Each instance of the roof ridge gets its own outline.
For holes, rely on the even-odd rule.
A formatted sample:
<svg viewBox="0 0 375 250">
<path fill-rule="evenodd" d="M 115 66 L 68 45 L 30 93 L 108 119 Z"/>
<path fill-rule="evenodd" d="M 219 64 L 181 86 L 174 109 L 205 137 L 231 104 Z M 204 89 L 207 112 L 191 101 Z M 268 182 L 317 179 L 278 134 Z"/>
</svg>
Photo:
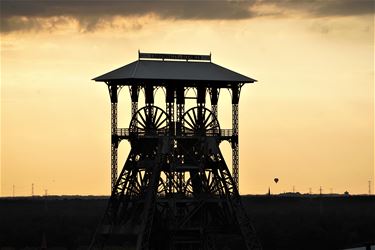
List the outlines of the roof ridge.
<svg viewBox="0 0 375 250">
<path fill-rule="evenodd" d="M 134 78 L 136 72 L 139 64 L 139 59 L 136 64 L 132 74 L 132 78 Z"/>
</svg>

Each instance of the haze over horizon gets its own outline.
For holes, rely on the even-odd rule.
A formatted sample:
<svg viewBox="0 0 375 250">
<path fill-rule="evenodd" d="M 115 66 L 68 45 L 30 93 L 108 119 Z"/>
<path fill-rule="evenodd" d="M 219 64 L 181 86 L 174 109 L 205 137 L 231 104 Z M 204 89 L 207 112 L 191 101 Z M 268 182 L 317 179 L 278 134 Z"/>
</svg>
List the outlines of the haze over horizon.
<svg viewBox="0 0 375 250">
<path fill-rule="evenodd" d="M 136 60 L 138 51 L 192 54 L 212 54 L 212 62 L 258 80 L 256 84 L 249 84 L 242 88 L 240 102 L 240 194 L 264 194 L 270 186 L 273 193 L 295 190 L 302 193 L 313 192 L 318 194 L 320 185 L 325 192 L 343 193 L 347 191 L 354 194 L 368 193 L 368 181 L 371 180 L 374 192 L 374 1 L 361 0 L 297 1 L 254 0 L 246 1 L 156 1 L 152 2 L 116 1 L 81 1 L 1 0 L 1 196 L 12 196 L 12 185 L 16 186 L 16 195 L 31 195 L 31 183 L 35 184 L 35 194 L 43 194 L 46 188 L 49 194 L 108 195 L 110 186 L 110 102 L 106 85 L 90 79 Z M 230 118 L 231 110 L 229 92 L 222 91 L 219 101 L 219 116 L 221 128 L 231 128 Z M 129 90 L 122 89 L 119 102 L 119 127 L 128 127 L 130 110 Z M 120 146 L 119 168 L 123 165 L 129 145 L 124 141 Z M 228 143 L 222 143 L 222 148 L 228 164 L 231 168 L 230 147 Z M 161 103 L 162 91 L 158 91 L 156 104 Z M 281 180 L 276 184 L 272 181 L 276 176 Z"/>
</svg>

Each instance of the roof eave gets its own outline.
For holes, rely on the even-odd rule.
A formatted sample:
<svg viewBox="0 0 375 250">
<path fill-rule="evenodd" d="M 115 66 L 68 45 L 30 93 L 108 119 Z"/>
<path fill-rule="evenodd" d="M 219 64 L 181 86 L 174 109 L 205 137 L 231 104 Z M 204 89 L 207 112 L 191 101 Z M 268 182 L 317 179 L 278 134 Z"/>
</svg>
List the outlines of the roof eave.
<svg viewBox="0 0 375 250">
<path fill-rule="evenodd" d="M 92 79 L 96 82 L 115 83 L 123 82 L 119 85 L 130 85 L 129 82 L 136 83 L 145 83 L 154 82 L 158 83 L 162 82 L 167 83 L 174 82 L 193 83 L 201 83 L 216 84 L 214 83 L 221 84 L 226 84 L 224 83 L 231 84 L 241 84 L 239 83 L 245 84 L 258 82 L 256 79 L 242 80 L 235 81 L 231 80 L 196 80 L 176 79 L 150 79 L 144 78 L 146 79 L 134 78 L 130 78 L 110 79 L 100 79 L 100 77 L 99 77 Z"/>
</svg>

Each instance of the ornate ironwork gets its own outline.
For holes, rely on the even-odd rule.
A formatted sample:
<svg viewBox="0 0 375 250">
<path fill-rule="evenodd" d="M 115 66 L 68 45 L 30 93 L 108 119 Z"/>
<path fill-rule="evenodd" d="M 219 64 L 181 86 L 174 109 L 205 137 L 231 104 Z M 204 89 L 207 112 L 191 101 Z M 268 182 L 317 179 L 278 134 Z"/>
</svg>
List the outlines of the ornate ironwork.
<svg viewBox="0 0 375 250">
<path fill-rule="evenodd" d="M 199 106 L 190 109 L 184 114 L 182 119 L 184 122 L 184 133 L 188 134 L 191 133 L 197 135 L 207 136 L 205 134 L 220 134 L 220 127 L 215 115 L 211 111 L 204 107 Z"/>
<path fill-rule="evenodd" d="M 239 157 L 238 136 L 238 129 L 239 131 L 238 124 L 239 120 L 238 115 L 238 104 L 232 104 L 232 129 L 233 133 L 231 141 L 232 153 L 232 172 L 234 181 L 238 190 L 239 187 Z"/>
<path fill-rule="evenodd" d="M 117 115 L 118 107 L 117 109 L 118 95 L 118 91 L 121 89 L 116 85 L 108 85 L 108 88 L 111 100 L 111 189 L 112 191 L 115 186 L 116 180 L 117 180 L 118 168 L 118 146 L 117 127 Z"/>
<path fill-rule="evenodd" d="M 165 111 L 158 107 L 149 105 L 151 106 L 146 106 L 137 111 L 132 118 L 130 125 L 130 133 L 135 133 L 139 136 L 140 135 L 164 135 L 168 133 L 168 128 L 170 123 L 170 119 L 168 115 Z"/>
</svg>

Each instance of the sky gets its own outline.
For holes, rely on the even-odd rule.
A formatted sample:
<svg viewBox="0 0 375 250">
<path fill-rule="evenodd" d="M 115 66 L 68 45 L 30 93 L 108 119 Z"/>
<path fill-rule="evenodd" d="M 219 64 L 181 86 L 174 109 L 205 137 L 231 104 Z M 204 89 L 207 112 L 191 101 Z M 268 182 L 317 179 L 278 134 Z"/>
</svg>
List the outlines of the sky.
<svg viewBox="0 0 375 250">
<path fill-rule="evenodd" d="M 242 88 L 240 102 L 240 194 L 264 194 L 270 188 L 272 193 L 296 191 L 318 193 L 321 186 L 323 193 L 342 193 L 346 191 L 355 194 L 368 193 L 369 180 L 374 191 L 374 1 L 360 0 L 315 0 L 183 1 L 123 1 L 1 0 L 1 192 L 1 196 L 13 196 L 26 196 L 30 195 L 33 183 L 35 195 L 50 194 L 108 195 L 110 191 L 110 102 L 106 85 L 90 79 L 138 59 L 138 51 L 193 54 L 212 54 L 212 62 L 258 80 L 256 84 L 248 84 Z M 221 128 L 231 128 L 230 92 L 222 91 L 219 100 L 219 117 Z M 119 127 L 129 127 L 130 103 L 128 90 L 122 89 L 119 99 Z M 119 167 L 125 160 L 130 145 L 123 141 L 119 148 Z M 220 146 L 231 169 L 230 145 L 224 141 Z M 162 92 L 157 92 L 158 104 L 162 107 Z M 275 177 L 280 178 L 277 184 L 273 181 Z"/>
</svg>

